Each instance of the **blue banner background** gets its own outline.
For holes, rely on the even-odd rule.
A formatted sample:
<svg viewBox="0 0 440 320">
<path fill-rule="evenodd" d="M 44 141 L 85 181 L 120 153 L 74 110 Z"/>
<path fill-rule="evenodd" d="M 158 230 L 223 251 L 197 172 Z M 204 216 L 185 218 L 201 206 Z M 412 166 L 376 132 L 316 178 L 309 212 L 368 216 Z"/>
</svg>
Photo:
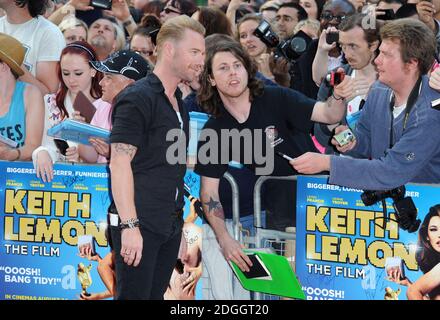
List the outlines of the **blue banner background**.
<svg viewBox="0 0 440 320">
<path fill-rule="evenodd" d="M 327 184 L 327 178 L 319 177 L 309 177 L 299 176 L 298 181 L 297 213 L 296 272 L 308 300 L 323 300 L 327 299 L 342 300 L 364 299 L 369 300 L 383 300 L 385 295 L 385 288 L 389 287 L 395 291 L 402 290 L 398 296 L 399 300 L 406 300 L 406 287 L 387 280 L 387 276 L 384 267 L 386 258 L 396 255 L 402 257 L 405 263 L 405 274 L 414 283 L 422 274 L 415 261 L 414 255 L 417 245 L 418 231 L 410 233 L 396 227 L 397 223 L 390 223 L 389 228 L 393 233 L 385 231 L 383 238 L 379 227 L 374 227 L 373 221 L 364 220 L 362 235 L 360 230 L 361 223 L 360 219 L 354 219 L 354 211 L 349 212 L 345 210 L 353 210 L 374 211 L 376 216 L 383 216 L 381 205 L 374 205 L 366 208 L 359 197 L 363 190 L 355 190 Z M 406 184 L 407 196 L 411 195 L 418 210 L 418 218 L 422 221 L 431 206 L 440 203 L 440 188 L 435 186 L 429 186 Z M 338 255 L 342 252 L 347 252 L 348 238 L 351 245 L 355 243 L 359 244 L 358 256 L 351 261 Z M 389 216 L 394 214 L 391 200 L 387 198 L 387 212 Z M 333 217 L 325 207 L 343 209 L 335 210 Z M 367 217 L 373 213 L 360 212 L 360 216 Z M 375 221 L 381 226 L 383 221 L 379 219 Z M 343 240 L 345 248 L 340 244 Z M 330 218 L 334 219 L 332 226 Z"/>
<path fill-rule="evenodd" d="M 96 243 L 96 251 L 103 259 L 110 251 L 105 236 L 105 229 L 107 225 L 107 210 L 111 200 L 108 167 L 97 165 L 58 164 L 54 165 L 55 175 L 52 183 L 44 183 L 36 177 L 32 163 L 0 161 L 0 300 L 9 299 L 43 300 L 78 299 L 81 292 L 81 287 L 77 275 L 77 267 L 80 262 L 87 266 L 92 265 L 91 273 L 92 285 L 86 289 L 90 293 L 97 293 L 107 291 L 97 271 L 97 263 L 78 256 L 77 235 L 95 233 Z M 66 201 L 63 209 L 55 206 L 55 201 L 51 202 L 50 216 L 37 213 L 48 208 L 49 202 L 40 199 L 51 196 L 50 192 L 66 193 L 78 196 L 79 201 L 90 194 L 90 217 L 68 217 L 68 206 Z M 55 235 L 64 230 L 61 243 L 57 243 L 51 239 L 41 242 L 32 242 L 34 232 L 40 235 L 45 227 L 34 227 L 36 219 L 46 219 L 44 226 L 53 223 L 52 229 Z M 193 196 L 199 197 L 199 176 L 188 170 L 185 180 Z M 20 201 L 25 213 L 8 213 L 14 208 L 20 210 Z M 201 297 L 201 285 L 196 286 L 196 299 Z M 186 199 L 185 216 L 189 213 L 189 201 Z M 18 190 L 26 194 L 23 198 L 19 198 Z M 59 219 L 60 228 L 54 227 Z M 8 188 L 10 197 L 5 199 Z M 202 224 L 198 218 L 196 224 Z M 71 229 L 70 226 L 74 226 L 79 229 Z"/>
</svg>

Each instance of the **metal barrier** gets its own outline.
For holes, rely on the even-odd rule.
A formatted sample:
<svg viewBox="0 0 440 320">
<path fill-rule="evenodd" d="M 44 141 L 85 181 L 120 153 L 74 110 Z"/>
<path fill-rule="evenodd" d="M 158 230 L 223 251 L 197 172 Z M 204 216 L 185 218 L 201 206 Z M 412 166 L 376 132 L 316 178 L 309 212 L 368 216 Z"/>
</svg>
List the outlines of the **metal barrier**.
<svg viewBox="0 0 440 320">
<path fill-rule="evenodd" d="M 232 203 L 233 225 L 234 239 L 245 245 L 252 245 L 258 248 L 265 248 L 272 247 L 275 243 L 278 247 L 277 253 L 283 256 L 286 252 L 286 240 L 296 240 L 296 233 L 265 229 L 262 228 L 261 191 L 262 185 L 268 180 L 287 180 L 296 181 L 298 176 L 287 176 L 281 177 L 267 176 L 263 176 L 258 179 L 254 187 L 254 194 L 253 198 L 254 202 L 254 220 L 255 236 L 243 235 L 240 228 L 239 192 L 238 184 L 230 173 L 226 172 L 223 177 L 230 183 L 232 191 Z M 280 297 L 267 295 L 257 292 L 252 292 L 253 300 L 274 299 L 279 299 Z M 291 252 L 291 256 L 295 257 L 295 252 Z"/>
<path fill-rule="evenodd" d="M 286 244 L 288 240 L 296 241 L 296 228 L 294 232 L 284 232 L 276 230 L 264 229 L 262 228 L 261 207 L 261 188 L 265 181 L 272 180 L 285 180 L 296 181 L 298 176 L 283 176 L 279 177 L 271 176 L 262 176 L 257 181 L 254 187 L 254 225 L 256 229 L 254 239 L 248 239 L 254 242 L 256 247 L 261 248 L 274 247 L 274 244 L 276 244 L 278 254 L 285 255 L 288 247 Z M 253 296 L 255 300 L 280 299 L 280 297 L 267 295 L 255 291 Z M 289 256 L 293 258 L 296 256 L 293 248 L 290 248 Z"/>
<path fill-rule="evenodd" d="M 242 240 L 241 239 L 240 234 L 240 230 L 239 226 L 240 226 L 239 220 L 240 222 L 239 201 L 239 191 L 238 184 L 230 173 L 226 172 L 223 177 L 230 183 L 232 191 L 232 208 L 234 231 L 234 239 L 238 241 Z"/>
</svg>

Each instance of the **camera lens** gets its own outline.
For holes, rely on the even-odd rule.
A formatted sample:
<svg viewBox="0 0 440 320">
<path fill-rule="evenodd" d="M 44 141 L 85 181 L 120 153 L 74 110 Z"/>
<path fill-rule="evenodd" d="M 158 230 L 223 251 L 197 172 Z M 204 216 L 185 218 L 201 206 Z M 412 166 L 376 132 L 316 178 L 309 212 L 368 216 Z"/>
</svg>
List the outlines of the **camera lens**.
<svg viewBox="0 0 440 320">
<path fill-rule="evenodd" d="M 299 54 L 303 53 L 306 49 L 307 45 L 307 42 L 302 38 L 296 37 L 291 40 L 290 45 L 291 50 L 292 50 L 298 54 Z"/>
</svg>

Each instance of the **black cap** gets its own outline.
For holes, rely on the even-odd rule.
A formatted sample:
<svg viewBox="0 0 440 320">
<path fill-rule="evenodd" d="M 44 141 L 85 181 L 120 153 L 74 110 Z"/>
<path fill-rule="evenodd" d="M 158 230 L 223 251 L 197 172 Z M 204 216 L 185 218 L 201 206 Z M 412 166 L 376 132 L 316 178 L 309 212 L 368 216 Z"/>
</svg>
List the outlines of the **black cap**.
<svg viewBox="0 0 440 320">
<path fill-rule="evenodd" d="M 144 77 L 151 71 L 150 66 L 146 60 L 142 56 L 137 53 L 133 51 L 127 50 L 120 50 L 110 55 L 106 60 L 102 61 L 91 61 L 90 64 L 98 71 L 105 73 L 119 74 L 136 81 Z"/>
</svg>

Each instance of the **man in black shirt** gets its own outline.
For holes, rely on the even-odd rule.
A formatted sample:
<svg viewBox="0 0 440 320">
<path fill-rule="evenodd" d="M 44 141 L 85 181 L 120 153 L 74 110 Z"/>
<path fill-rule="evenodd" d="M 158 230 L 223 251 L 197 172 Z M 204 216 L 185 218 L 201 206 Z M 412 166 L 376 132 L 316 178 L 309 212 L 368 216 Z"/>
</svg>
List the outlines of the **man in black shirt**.
<svg viewBox="0 0 440 320">
<path fill-rule="evenodd" d="M 153 73 L 126 88 L 118 97 L 115 103 L 113 114 L 113 127 L 111 137 L 111 159 L 110 163 L 112 191 L 120 223 L 118 227 L 111 227 L 111 234 L 116 256 L 116 299 L 163 299 L 178 253 L 183 223 L 182 210 L 184 205 L 183 194 L 183 180 L 186 170 L 186 163 L 172 164 L 168 158 L 167 150 L 174 143 L 183 143 L 186 150 L 189 127 L 189 116 L 183 107 L 181 93 L 176 86 L 182 81 L 190 82 L 199 76 L 203 65 L 204 49 L 204 28 L 197 22 L 186 16 L 179 16 L 168 21 L 163 25 L 157 37 L 158 60 Z M 167 133 L 176 130 L 180 132 L 178 141 L 167 141 Z"/>
<path fill-rule="evenodd" d="M 198 98 L 205 111 L 215 116 L 206 123 L 204 130 L 217 133 L 218 140 L 217 149 L 211 150 L 210 154 L 204 154 L 207 145 L 213 142 L 212 138 L 206 144 L 202 142 L 204 134 L 202 131 L 198 151 L 198 162 L 194 171 L 201 176 L 201 197 L 207 218 L 217 237 L 226 260 L 232 260 L 244 271 L 248 270 L 251 262 L 241 249 L 241 245 L 229 235 L 225 227 L 223 209 L 219 201 L 218 191 L 219 179 L 224 173 L 230 160 L 238 161 L 255 170 L 257 174 L 292 175 L 296 173 L 285 159 L 273 156 L 273 151 L 281 152 L 292 157 L 302 152 L 302 134 L 309 133 L 314 121 L 329 123 L 340 120 L 344 114 L 345 106 L 343 100 L 349 93 L 346 81 L 335 87 L 334 95 L 326 102 L 317 102 L 293 90 L 279 87 L 263 87 L 259 81 L 255 79 L 256 68 L 249 57 L 235 40 L 219 36 L 219 40 L 207 47 L 205 67 L 201 77 L 201 87 Z M 250 130 L 252 137 L 252 143 L 241 143 L 239 148 L 223 148 L 227 143 L 223 138 L 222 131 L 227 129 Z M 266 150 L 266 163 L 261 163 L 262 154 L 258 155 L 257 144 L 261 144 L 259 150 Z M 215 155 L 220 158 L 207 161 Z M 265 135 L 259 134 L 257 130 L 263 131 Z M 273 172 L 269 172 L 271 167 Z"/>
</svg>

